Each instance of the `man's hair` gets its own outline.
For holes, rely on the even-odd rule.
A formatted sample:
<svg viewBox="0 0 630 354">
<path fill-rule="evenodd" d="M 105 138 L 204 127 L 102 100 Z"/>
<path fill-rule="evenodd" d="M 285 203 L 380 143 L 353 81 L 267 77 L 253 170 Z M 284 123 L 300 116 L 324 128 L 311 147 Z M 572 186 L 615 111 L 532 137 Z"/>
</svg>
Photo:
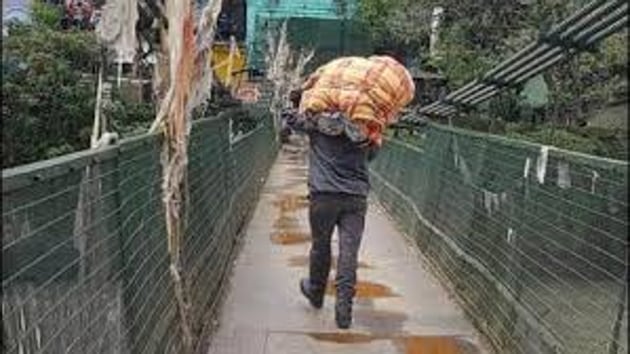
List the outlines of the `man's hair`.
<svg viewBox="0 0 630 354">
<path fill-rule="evenodd" d="M 296 90 L 292 90 L 289 94 L 289 99 L 291 102 L 294 108 L 300 107 L 299 106 L 302 95 L 302 90 L 300 89 L 294 89 Z"/>
<path fill-rule="evenodd" d="M 403 65 L 405 65 L 405 55 L 393 49 L 379 48 L 374 51 L 374 55 L 381 56 L 388 56 L 394 59 L 398 62 Z"/>
</svg>

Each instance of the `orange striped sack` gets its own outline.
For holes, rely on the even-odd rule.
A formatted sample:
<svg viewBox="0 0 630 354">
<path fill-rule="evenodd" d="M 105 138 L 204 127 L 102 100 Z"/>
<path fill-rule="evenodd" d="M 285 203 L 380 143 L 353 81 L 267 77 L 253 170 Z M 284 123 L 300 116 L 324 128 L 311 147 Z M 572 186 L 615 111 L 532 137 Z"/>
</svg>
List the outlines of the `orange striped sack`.
<svg viewBox="0 0 630 354">
<path fill-rule="evenodd" d="M 359 123 L 370 140 L 380 145 L 381 141 L 381 135 L 385 127 L 394 122 L 399 111 L 413 99 L 415 92 L 415 85 L 407 69 L 392 58 L 384 56 L 376 56 L 371 58 L 353 57 L 347 57 L 336 59 L 324 65 L 308 78 L 302 88 L 304 90 L 300 106 L 300 112 L 320 113 L 326 111 L 339 111 L 352 120 Z"/>
</svg>

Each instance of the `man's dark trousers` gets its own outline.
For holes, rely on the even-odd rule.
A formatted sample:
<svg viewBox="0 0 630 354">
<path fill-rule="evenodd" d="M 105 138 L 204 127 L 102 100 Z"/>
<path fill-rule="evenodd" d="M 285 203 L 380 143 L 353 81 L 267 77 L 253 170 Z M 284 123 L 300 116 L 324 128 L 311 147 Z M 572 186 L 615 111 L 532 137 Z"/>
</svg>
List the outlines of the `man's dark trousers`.
<svg viewBox="0 0 630 354">
<path fill-rule="evenodd" d="M 365 217 L 367 209 L 367 201 L 365 196 L 336 193 L 315 193 L 310 195 L 310 205 L 309 214 L 312 236 L 312 245 L 310 253 L 309 281 L 313 295 L 323 298 L 331 265 L 331 239 L 333 231 L 337 226 L 339 239 L 339 251 L 336 275 L 337 306 L 352 306 L 352 301 L 355 291 L 358 254 L 365 223 Z"/>
</svg>

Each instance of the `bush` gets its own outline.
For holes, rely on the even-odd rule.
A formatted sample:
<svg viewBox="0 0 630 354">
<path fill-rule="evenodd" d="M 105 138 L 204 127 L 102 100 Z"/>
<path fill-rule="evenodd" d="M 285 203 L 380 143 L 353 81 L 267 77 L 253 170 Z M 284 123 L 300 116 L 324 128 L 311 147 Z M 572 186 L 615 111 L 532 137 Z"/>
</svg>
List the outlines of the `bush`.
<svg viewBox="0 0 630 354">
<path fill-rule="evenodd" d="M 573 127 L 563 128 L 550 125 L 535 126 L 523 124 L 507 124 L 505 135 L 510 138 L 519 139 L 541 144 L 554 146 L 562 149 L 581 152 L 592 155 L 617 159 L 627 159 L 627 154 L 626 149 L 621 142 L 628 139 L 623 132 L 606 129 L 583 127 Z"/>
<path fill-rule="evenodd" d="M 137 102 L 130 99 L 115 91 L 112 95 L 112 101 L 108 106 L 104 107 L 104 113 L 111 123 L 112 129 L 123 137 L 133 136 L 147 132 L 156 115 L 155 106 L 151 103 L 141 102 Z"/>
<path fill-rule="evenodd" d="M 89 148 L 96 100 L 96 73 L 101 61 L 101 50 L 94 32 L 82 31 L 64 31 L 60 29 L 62 14 L 60 7 L 36 2 L 33 8 L 33 22 L 28 24 L 11 24 L 4 39 L 2 56 L 3 62 L 2 100 L 3 128 L 3 152 L 2 167 L 5 168 L 49 158 L 75 151 Z M 112 129 L 124 136 L 145 132 L 155 115 L 154 104 L 134 102 L 115 92 L 112 95 L 112 103 L 102 111 L 110 120 Z"/>
<path fill-rule="evenodd" d="M 3 124 L 3 168 L 31 162 L 88 147 L 90 130 L 94 114 L 95 96 L 95 84 L 93 79 L 85 79 L 84 73 L 93 73 L 99 55 L 99 48 L 93 34 L 86 32 L 59 32 L 37 22 L 32 25 L 12 25 L 9 29 L 9 34 L 4 39 L 2 56 L 3 60 L 2 102 Z"/>
</svg>

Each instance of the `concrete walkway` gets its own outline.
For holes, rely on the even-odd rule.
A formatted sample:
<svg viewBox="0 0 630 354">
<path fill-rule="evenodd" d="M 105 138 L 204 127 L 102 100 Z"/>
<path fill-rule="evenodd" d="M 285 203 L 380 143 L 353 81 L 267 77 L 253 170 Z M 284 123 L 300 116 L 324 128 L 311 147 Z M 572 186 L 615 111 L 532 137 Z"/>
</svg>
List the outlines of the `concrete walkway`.
<svg viewBox="0 0 630 354">
<path fill-rule="evenodd" d="M 361 264 L 358 274 L 357 298 L 355 302 L 353 327 L 346 331 L 337 330 L 334 320 L 334 292 L 330 291 L 326 297 L 324 308 L 318 311 L 311 308 L 299 292 L 298 281 L 307 274 L 308 254 L 310 238 L 307 218 L 306 187 L 307 172 L 304 151 L 298 147 L 291 146 L 284 148 L 271 172 L 259 204 L 247 232 L 245 244 L 236 262 L 227 299 L 223 307 L 219 327 L 212 340 L 210 354 L 282 354 L 339 353 L 386 354 L 390 353 L 413 354 L 426 354 L 487 353 L 481 349 L 473 328 L 437 281 L 423 266 L 414 250 L 375 203 L 371 203 L 360 255 Z M 337 246 L 335 234 L 333 249 L 336 255 Z"/>
</svg>

